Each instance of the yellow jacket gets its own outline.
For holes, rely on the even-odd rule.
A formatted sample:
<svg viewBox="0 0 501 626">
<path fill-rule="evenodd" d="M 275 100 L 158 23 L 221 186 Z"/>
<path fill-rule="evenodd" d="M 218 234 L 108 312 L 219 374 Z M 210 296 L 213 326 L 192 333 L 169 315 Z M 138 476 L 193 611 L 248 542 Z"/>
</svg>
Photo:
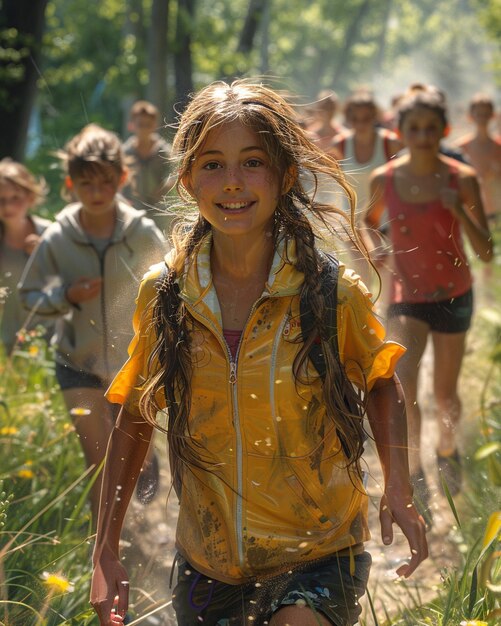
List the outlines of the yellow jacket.
<svg viewBox="0 0 501 626">
<path fill-rule="evenodd" d="M 304 277 L 286 259 L 294 260 L 294 245 L 276 252 L 266 289 L 255 304 L 242 334 L 236 361 L 232 359 L 222 333 L 220 311 L 210 272 L 211 237 L 207 237 L 196 259 L 179 280 L 180 295 L 196 325 L 191 339 L 193 362 L 190 434 L 203 448 L 203 458 L 208 464 L 208 472 L 196 468 L 184 472 L 176 541 L 178 550 L 195 568 L 209 576 L 233 585 L 288 568 L 294 564 L 324 557 L 340 550 L 358 546 L 370 537 L 367 524 L 367 496 L 355 472 L 346 472 L 346 460 L 335 429 L 327 417 L 321 398 L 321 381 L 311 365 L 309 375 L 316 380 L 310 385 L 294 381 L 291 366 L 300 347 L 299 291 Z M 354 383 L 360 383 L 359 366 L 365 374 L 370 389 L 376 379 L 393 376 L 395 364 L 404 350 L 399 344 L 384 341 L 384 330 L 373 315 L 370 296 L 358 278 L 340 267 L 338 294 L 339 353 Z M 136 334 L 129 349 L 130 357 L 108 391 L 108 399 L 125 405 L 129 412 L 138 415 L 137 404 L 145 381 L 147 357 L 155 335 L 151 327 L 151 302 L 155 296 L 155 282 L 161 271 L 161 264 L 150 269 L 140 288 L 134 322 Z"/>
</svg>

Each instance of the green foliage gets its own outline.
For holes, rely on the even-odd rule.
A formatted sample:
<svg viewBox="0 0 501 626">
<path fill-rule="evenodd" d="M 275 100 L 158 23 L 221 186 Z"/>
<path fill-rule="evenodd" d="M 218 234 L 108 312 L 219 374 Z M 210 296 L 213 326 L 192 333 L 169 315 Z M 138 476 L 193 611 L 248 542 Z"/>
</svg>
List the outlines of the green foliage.
<svg viewBox="0 0 501 626">
<path fill-rule="evenodd" d="M 89 483 L 83 471 L 84 464 L 77 438 L 69 421 L 53 376 L 53 363 L 38 333 L 31 333 L 22 340 L 12 360 L 1 359 L 0 395 L 2 415 L 0 433 L 2 452 L 0 459 L 0 623 L 53 626 L 64 623 L 66 618 L 87 612 L 90 569 L 89 535 L 91 531 L 87 503 Z M 82 621 L 72 623 L 91 623 Z"/>
</svg>

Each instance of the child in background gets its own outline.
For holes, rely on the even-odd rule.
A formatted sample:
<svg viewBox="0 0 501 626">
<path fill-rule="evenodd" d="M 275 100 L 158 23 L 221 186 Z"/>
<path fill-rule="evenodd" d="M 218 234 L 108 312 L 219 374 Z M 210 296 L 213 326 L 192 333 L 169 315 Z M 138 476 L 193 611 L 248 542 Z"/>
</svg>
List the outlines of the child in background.
<svg viewBox="0 0 501 626">
<path fill-rule="evenodd" d="M 260 624 L 300 626 L 355 624 L 361 612 L 359 599 L 365 592 L 371 559 L 363 544 L 368 539 L 367 498 L 361 478 L 360 460 L 364 439 L 361 417 L 348 410 L 343 394 L 356 395 L 352 382 L 362 393 L 384 471 L 385 487 L 380 514 L 384 544 L 392 543 L 392 522 L 399 524 L 410 543 L 411 559 L 396 572 L 408 577 L 427 555 L 424 525 L 413 505 L 407 465 L 405 410 L 394 368 L 404 348 L 384 339 L 384 330 L 373 314 L 369 294 L 353 273 L 340 265 L 337 283 L 337 332 L 326 325 L 326 300 L 322 271 L 333 264 L 315 247 L 314 222 L 326 229 L 333 216 L 353 225 L 353 215 L 313 201 L 302 185 L 301 171 L 315 180 L 320 174 L 335 179 L 353 201 L 353 195 L 335 161 L 314 144 L 296 121 L 293 109 L 280 95 L 262 85 L 239 81 L 212 84 L 194 97 L 182 115 L 173 146 L 179 165 L 178 189 L 184 202 L 195 210 L 194 222 L 175 229 L 175 251 L 148 273 L 140 288 L 134 320 L 136 335 L 129 349 L 129 358 L 107 393 L 110 400 L 123 405 L 108 448 L 95 552 L 91 599 L 102 626 L 121 622 L 127 610 L 129 582 L 118 552 L 121 526 L 157 416 L 168 414 L 168 437 L 173 483 L 181 503 L 177 529 L 178 577 L 172 600 L 179 624 Z M 316 372 L 309 357 L 310 347 L 319 342 L 327 367 L 325 379 Z M 299 305 L 301 296 L 311 312 L 313 327 L 303 338 Z"/>
<path fill-rule="evenodd" d="M 125 198 L 131 201 L 135 208 L 147 211 L 150 218 L 154 220 L 160 230 L 166 235 L 170 233 L 172 217 L 165 214 L 160 207 L 164 195 L 169 191 L 169 162 L 171 147 L 157 132 L 159 124 L 159 112 L 156 106 L 149 102 L 140 99 L 133 105 L 130 112 L 129 131 L 133 133 L 124 144 L 124 151 L 130 172 L 130 181 L 124 188 L 122 192 Z"/>
<path fill-rule="evenodd" d="M 338 159 L 341 167 L 357 194 L 356 219 L 357 226 L 361 228 L 363 224 L 363 216 L 366 209 L 372 199 L 369 192 L 369 177 L 374 169 L 384 164 L 401 149 L 402 145 L 395 133 L 377 126 L 379 111 L 373 96 L 370 92 L 361 89 L 350 96 L 347 100 L 344 108 L 346 125 L 349 129 L 340 134 L 331 142 L 330 153 Z M 368 286 L 372 286 L 376 278 L 363 257 L 357 255 L 356 250 L 350 248 L 350 263 Z M 388 272 L 381 266 L 380 271 L 381 286 L 383 291 L 379 299 L 384 302 L 386 298 L 386 287 L 388 279 Z"/>
<path fill-rule="evenodd" d="M 56 357 L 56 376 L 82 446 L 88 467 L 98 468 L 104 457 L 106 446 L 114 421 L 110 405 L 103 394 L 123 362 L 131 336 L 130 323 L 133 313 L 133 298 L 139 281 L 150 265 L 162 259 L 166 251 L 163 237 L 152 221 L 141 212 L 118 200 L 117 194 L 126 177 L 120 140 L 116 135 L 91 123 L 69 142 L 65 149 L 66 186 L 77 200 L 59 213 L 55 222 L 46 230 L 28 264 L 19 285 L 21 297 L 26 308 L 31 309 L 36 306 L 40 314 L 57 320 L 55 337 Z M 95 522 L 97 518 L 100 484 L 99 478 L 91 489 L 91 504 Z"/>
<path fill-rule="evenodd" d="M 29 316 L 20 301 L 17 285 L 30 255 L 36 246 L 41 234 L 49 226 L 50 221 L 29 213 L 45 199 L 47 191 L 45 182 L 36 178 L 24 165 L 7 158 L 0 160 L 0 291 L 0 311 L 1 321 L 0 328 L 1 340 L 6 354 L 10 356 L 18 340 L 17 331 L 33 329 L 40 324 L 45 325 L 49 335 L 51 326 L 35 315 Z"/>
<path fill-rule="evenodd" d="M 337 94 L 333 91 L 329 90 L 321 90 L 317 95 L 317 99 L 310 109 L 312 118 L 308 125 L 307 129 L 315 143 L 323 150 L 327 150 L 335 136 L 343 131 L 343 127 L 336 119 L 339 107 L 339 102 Z"/>
<path fill-rule="evenodd" d="M 474 169 L 440 153 L 440 143 L 447 131 L 447 114 L 443 99 L 434 89 L 412 92 L 400 103 L 398 121 L 401 137 L 407 149 L 404 155 L 375 171 L 372 176 L 371 193 L 374 200 L 366 212 L 366 224 L 373 229 L 379 229 L 383 212 L 387 214 L 394 269 L 388 313 L 389 336 L 406 346 L 407 352 L 398 363 L 397 372 L 404 388 L 409 422 L 409 452 L 411 475 L 417 501 L 427 522 L 431 526 L 430 496 L 422 466 L 421 451 L 421 415 L 418 400 L 418 379 L 421 359 L 429 336 L 433 341 L 435 410 L 438 428 L 436 459 L 439 475 L 445 480 L 452 495 L 459 492 L 461 485 L 461 463 L 457 439 L 461 410 L 457 387 L 465 348 L 466 333 L 470 325 L 473 308 L 472 276 L 463 246 L 463 235 L 467 237 L 477 257 L 484 261 L 491 261 L 493 249 Z"/>
<path fill-rule="evenodd" d="M 493 223 L 498 219 L 501 212 L 501 143 L 491 135 L 490 126 L 495 117 L 494 101 L 486 94 L 476 94 L 470 102 L 469 111 L 470 117 L 475 126 L 474 132 L 458 140 L 456 144 L 466 155 L 476 171 L 480 185 L 486 215 L 488 220 Z"/>
</svg>

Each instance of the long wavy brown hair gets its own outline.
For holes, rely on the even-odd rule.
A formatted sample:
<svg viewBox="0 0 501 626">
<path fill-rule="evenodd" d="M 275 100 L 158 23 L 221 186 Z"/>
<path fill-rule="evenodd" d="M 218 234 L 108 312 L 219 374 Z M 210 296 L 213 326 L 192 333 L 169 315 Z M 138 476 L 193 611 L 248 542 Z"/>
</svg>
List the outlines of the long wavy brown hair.
<svg viewBox="0 0 501 626">
<path fill-rule="evenodd" d="M 344 441 L 349 465 L 356 464 L 363 451 L 363 402 L 349 381 L 338 359 L 326 322 L 326 303 L 319 284 L 319 277 L 326 260 L 315 243 L 320 232 L 336 238 L 341 224 L 357 249 L 367 258 L 367 253 L 356 231 L 354 220 L 355 195 L 335 160 L 316 146 L 302 129 L 293 107 L 282 94 L 262 84 L 241 80 L 231 83 L 215 82 L 194 96 L 181 116 L 173 144 L 173 154 L 178 164 L 177 190 L 184 206 L 197 208 L 183 183 L 210 130 L 238 120 L 258 134 L 281 180 L 288 176 L 294 181 L 288 192 L 280 197 L 276 209 L 272 236 L 275 246 L 281 241 L 294 240 L 297 252 L 296 269 L 304 274 L 302 296 L 306 297 L 314 318 L 314 330 L 299 349 L 293 367 L 296 382 L 304 375 L 309 345 L 319 337 L 326 363 L 323 397 L 328 414 Z M 157 333 L 157 340 L 149 360 L 150 370 L 147 384 L 140 403 L 141 412 L 149 422 L 158 427 L 159 395 L 166 392 L 168 415 L 167 433 L 174 486 L 179 491 L 183 467 L 211 470 L 204 461 L 204 451 L 190 436 L 191 365 L 190 334 L 193 323 L 177 293 L 176 277 L 184 273 L 186 263 L 192 260 L 212 226 L 197 212 L 193 222 L 178 225 L 173 235 L 174 251 L 169 270 L 153 304 L 153 320 Z M 351 209 L 348 213 L 334 206 L 316 200 L 319 185 L 327 181 L 338 186 L 348 198 Z"/>
</svg>

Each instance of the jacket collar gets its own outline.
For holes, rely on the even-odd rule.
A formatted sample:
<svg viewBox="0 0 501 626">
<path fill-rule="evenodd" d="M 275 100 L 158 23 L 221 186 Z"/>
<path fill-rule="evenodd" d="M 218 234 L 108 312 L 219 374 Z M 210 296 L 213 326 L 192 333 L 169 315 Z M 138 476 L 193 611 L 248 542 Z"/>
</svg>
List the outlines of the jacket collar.
<svg viewBox="0 0 501 626">
<path fill-rule="evenodd" d="M 180 290 L 180 296 L 183 300 L 203 314 L 214 317 L 221 326 L 221 315 L 217 295 L 213 284 L 210 263 L 210 255 L 212 244 L 212 236 L 210 232 L 204 239 L 195 258 L 186 262 L 184 275 L 178 279 Z M 261 297 L 278 297 L 294 295 L 299 293 L 303 280 L 303 274 L 297 271 L 294 265 L 297 257 L 295 242 L 282 239 L 279 243 L 273 259 L 269 277 Z"/>
<path fill-rule="evenodd" d="M 116 243 L 123 240 L 130 232 L 136 228 L 141 218 L 145 215 L 145 211 L 136 210 L 121 200 L 117 201 L 115 228 L 109 243 Z M 69 205 L 62 210 L 56 217 L 56 219 L 74 241 L 81 243 L 88 244 L 89 240 L 85 232 L 82 228 L 78 217 L 82 204 L 78 202 Z"/>
</svg>

